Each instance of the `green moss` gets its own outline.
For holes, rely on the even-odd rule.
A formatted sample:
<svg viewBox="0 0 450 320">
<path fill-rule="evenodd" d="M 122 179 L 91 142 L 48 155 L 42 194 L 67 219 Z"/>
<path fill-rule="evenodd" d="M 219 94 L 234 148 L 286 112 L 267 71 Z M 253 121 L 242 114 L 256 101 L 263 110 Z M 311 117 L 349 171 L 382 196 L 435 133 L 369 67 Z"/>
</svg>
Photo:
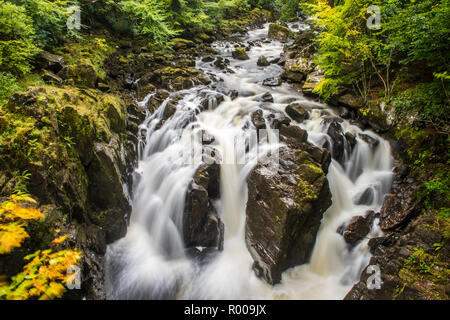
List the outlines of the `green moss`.
<svg viewBox="0 0 450 320">
<path fill-rule="evenodd" d="M 293 35 L 292 31 L 288 28 L 278 24 L 270 24 L 269 27 L 268 35 L 273 38 L 278 39 L 284 40 L 293 37 Z"/>
<path fill-rule="evenodd" d="M 91 65 L 100 78 L 105 79 L 106 75 L 105 71 L 103 67 L 105 60 L 116 51 L 113 39 L 107 39 L 104 37 L 90 36 L 86 36 L 81 39 L 75 40 L 67 44 L 62 48 L 56 50 L 57 53 L 62 55 L 67 65 L 71 66 L 84 65 Z"/>
<path fill-rule="evenodd" d="M 427 294 L 433 298 L 438 299 L 445 299 L 445 291 L 444 287 L 447 283 L 450 276 L 450 270 L 447 263 L 444 261 L 445 257 L 441 256 L 440 249 L 442 245 L 438 245 L 436 252 L 432 254 L 428 253 L 421 247 L 415 247 L 412 254 L 406 259 L 403 266 L 400 270 L 398 274 L 402 282 L 402 286 L 399 286 L 394 294 L 394 298 L 399 296 L 403 291 L 406 286 L 418 286 Z"/>
</svg>

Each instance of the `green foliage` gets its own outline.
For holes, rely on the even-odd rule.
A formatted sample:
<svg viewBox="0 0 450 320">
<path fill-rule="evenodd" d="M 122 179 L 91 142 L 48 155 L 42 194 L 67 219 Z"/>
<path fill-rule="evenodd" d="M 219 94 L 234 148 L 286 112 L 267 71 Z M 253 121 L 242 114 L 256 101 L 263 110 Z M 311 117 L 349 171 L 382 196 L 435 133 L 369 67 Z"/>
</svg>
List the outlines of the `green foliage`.
<svg viewBox="0 0 450 320">
<path fill-rule="evenodd" d="M 439 123 L 442 130 L 449 130 L 448 125 L 450 118 L 448 112 L 449 100 L 446 92 L 450 86 L 450 81 L 441 79 L 442 81 L 438 80 L 428 83 L 422 83 L 413 88 L 405 90 L 397 95 L 391 100 L 391 104 L 394 106 L 396 114 L 401 118 L 405 118 L 412 114 L 415 118 L 415 121 L 424 122 Z"/>
<path fill-rule="evenodd" d="M 300 0 L 282 0 L 282 5 L 280 21 L 291 21 L 297 18 L 297 12 L 299 8 L 299 6 Z"/>
<path fill-rule="evenodd" d="M 282 6 L 283 8 L 282 1 L 280 0 L 259 0 L 257 6 L 258 8 L 270 11 L 273 15 L 278 16 L 281 12 Z"/>
<path fill-rule="evenodd" d="M 14 3 L 23 7 L 26 11 L 28 17 L 32 19 L 35 32 L 33 39 L 38 46 L 44 48 L 50 45 L 54 46 L 59 43 L 64 35 L 68 32 L 66 24 L 69 15 L 67 11 L 68 5 L 69 7 L 68 1 L 54 0 L 56 1 L 42 0 L 13 0 Z"/>
<path fill-rule="evenodd" d="M 422 0 L 420 1 L 389 1 L 385 2 L 377 1 L 382 5 L 382 14 L 385 22 L 383 25 L 383 34 L 399 52 L 400 61 L 404 64 L 412 62 L 424 62 L 431 66 L 437 66 L 441 68 L 448 68 L 450 53 L 448 49 L 450 44 L 449 42 L 450 32 L 449 26 L 450 16 L 450 0 Z"/>
<path fill-rule="evenodd" d="M 26 13 L 24 8 L 5 1 L 0 1 L 0 71 L 5 71 L 20 75 L 26 73 L 30 70 L 30 60 L 39 51 L 33 42 L 33 37 L 35 33 L 30 17 Z"/>
<path fill-rule="evenodd" d="M 136 30 L 138 34 L 149 36 L 151 37 L 156 48 L 164 46 L 170 38 L 176 35 L 177 33 L 167 21 L 168 16 L 166 12 L 164 12 L 161 6 L 157 1 L 151 0 L 129 0 L 120 2 L 120 5 L 124 11 L 135 24 Z"/>
<path fill-rule="evenodd" d="M 435 93 L 439 91 L 438 98 L 440 102 L 433 101 L 423 105 L 422 115 L 427 119 L 440 115 L 438 109 L 443 103 L 448 106 L 447 86 L 449 67 L 449 42 L 450 0 L 401 1 L 359 0 L 330 1 L 316 0 L 311 4 L 301 5 L 315 16 L 314 22 L 321 31 L 318 38 L 318 56 L 316 61 L 325 73 L 324 80 L 315 91 L 327 98 L 336 93 L 340 87 L 353 87 L 366 101 L 374 84 L 383 86 L 385 97 L 390 98 L 395 85 L 393 67 L 404 64 L 424 63 L 428 69 L 423 70 L 429 75 L 434 73 L 436 79 L 441 81 L 440 89 L 433 84 L 426 87 L 419 87 L 416 97 L 406 97 L 408 93 L 399 100 L 413 100 L 426 92 Z M 368 17 L 367 8 L 371 5 L 378 5 L 381 10 L 381 30 L 370 30 L 366 25 Z M 406 101 L 398 101 L 399 105 L 409 103 Z M 442 99 L 443 92 L 446 99 Z"/>
<path fill-rule="evenodd" d="M 309 6 L 315 15 L 316 23 L 322 30 L 317 39 L 319 45 L 318 56 L 316 61 L 324 71 L 324 79 L 315 90 L 327 99 L 332 95 L 336 93 L 339 87 L 345 86 L 354 85 L 361 95 L 366 101 L 368 94 L 371 75 L 371 65 L 375 59 L 374 51 L 376 46 L 380 44 L 371 37 L 366 26 L 366 11 L 367 5 L 364 1 L 346 0 L 343 5 L 331 7 L 327 1 L 323 0 L 318 0 L 317 3 Z"/>
<path fill-rule="evenodd" d="M 11 94 L 19 88 L 16 77 L 9 73 L 5 72 L 1 72 L 0 75 L 0 105 L 4 103 L 11 95 Z"/>
</svg>

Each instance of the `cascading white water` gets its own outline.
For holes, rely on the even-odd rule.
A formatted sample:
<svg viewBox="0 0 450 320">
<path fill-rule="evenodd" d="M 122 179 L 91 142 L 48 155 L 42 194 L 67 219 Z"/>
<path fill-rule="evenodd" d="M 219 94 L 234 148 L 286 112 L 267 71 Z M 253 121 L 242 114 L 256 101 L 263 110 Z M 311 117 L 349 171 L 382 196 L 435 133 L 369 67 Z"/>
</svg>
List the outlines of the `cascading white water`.
<svg viewBox="0 0 450 320">
<path fill-rule="evenodd" d="M 216 254 L 209 263 L 200 264 L 185 255 L 181 230 L 185 196 L 190 182 L 199 164 L 191 161 L 202 150 L 191 137 L 204 130 L 216 138 L 215 147 L 224 159 L 233 159 L 242 157 L 233 144 L 234 139 L 242 133 L 251 113 L 259 108 L 258 98 L 268 91 L 274 96 L 274 102 L 269 107 L 282 112 L 289 102 L 297 101 L 309 107 L 310 118 L 298 126 L 308 131 L 309 142 L 321 146 L 326 139 L 331 142 L 326 133 L 329 125 L 323 121 L 324 116 L 338 116 L 326 105 L 310 101 L 287 84 L 277 87 L 263 87 L 262 80 L 280 75 L 281 67 L 273 64 L 265 68 L 258 67 L 256 61 L 262 55 L 269 59 L 278 57 L 283 48 L 281 43 L 274 41 L 253 47 L 248 53 L 251 60 L 233 61 L 229 67 L 235 73 L 222 73 L 211 64 L 199 61 L 196 66 L 223 79 L 215 82 L 211 88 L 199 87 L 174 93 L 182 97 L 178 103 L 176 113 L 157 130 L 170 97 L 141 126 L 146 142 L 141 141 L 139 166 L 136 171 L 136 182 L 131 221 L 126 237 L 109 246 L 106 257 L 106 277 L 107 297 L 113 299 L 342 299 L 358 278 L 370 257 L 366 239 L 350 250 L 341 235 L 336 232 L 337 228 L 354 216 L 363 214 L 368 210 L 379 211 L 385 193 L 389 192 L 392 176 L 392 159 L 389 144 L 373 132 L 363 132 L 376 139 L 380 142 L 374 150 L 358 135 L 362 130 L 345 120 L 340 123 L 344 132 L 351 132 L 357 139 L 351 154 L 346 147 L 343 166 L 333 159 L 328 175 L 333 204 L 324 215 L 310 263 L 285 271 L 280 284 L 271 286 L 255 276 L 252 267 L 253 262 L 245 243 L 245 209 L 247 198 L 247 177 L 255 162 L 250 160 L 243 164 L 227 161 L 221 167 L 221 198 L 215 205 L 225 224 L 224 250 Z M 186 126 L 186 122 L 198 109 L 202 94 L 213 89 L 222 92 L 237 90 L 243 95 L 233 101 L 228 97 L 216 108 L 199 112 L 195 121 Z M 373 189 L 372 204 L 356 205 L 354 198 L 369 187 Z M 246 40 L 256 41 L 267 37 L 268 27 L 250 32 Z M 213 45 L 224 57 L 231 57 L 232 46 L 223 41 Z M 377 236 L 380 232 L 375 221 L 369 237 Z M 259 147 L 271 149 L 275 146 L 264 143 Z M 154 96 L 149 95 L 143 105 Z"/>
</svg>

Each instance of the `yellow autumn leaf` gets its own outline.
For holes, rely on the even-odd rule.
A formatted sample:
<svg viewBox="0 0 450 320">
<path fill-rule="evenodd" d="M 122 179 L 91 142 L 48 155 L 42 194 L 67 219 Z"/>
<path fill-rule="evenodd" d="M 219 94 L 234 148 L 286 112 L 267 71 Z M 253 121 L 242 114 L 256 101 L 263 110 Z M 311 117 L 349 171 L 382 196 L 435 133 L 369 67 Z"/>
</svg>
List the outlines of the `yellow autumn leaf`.
<svg viewBox="0 0 450 320">
<path fill-rule="evenodd" d="M 11 223 L 4 225 L 0 225 L 0 254 L 5 254 L 11 252 L 15 248 L 20 247 L 23 240 L 29 237 L 24 228 L 22 222 L 14 222 L 16 223 Z"/>
<path fill-rule="evenodd" d="M 52 246 L 55 246 L 61 243 L 66 240 L 69 236 L 69 234 L 68 234 L 61 236 L 57 238 L 52 241 Z"/>
<path fill-rule="evenodd" d="M 31 196 L 24 194 L 19 195 L 15 194 L 14 194 L 9 197 L 15 201 L 21 201 L 30 202 L 35 204 L 38 202 L 31 197 Z"/>
<path fill-rule="evenodd" d="M 44 216 L 39 209 L 31 208 L 25 208 L 20 206 L 16 206 L 16 207 L 12 212 L 13 215 L 22 219 L 26 220 L 33 219 L 37 219 L 44 218 Z"/>
</svg>

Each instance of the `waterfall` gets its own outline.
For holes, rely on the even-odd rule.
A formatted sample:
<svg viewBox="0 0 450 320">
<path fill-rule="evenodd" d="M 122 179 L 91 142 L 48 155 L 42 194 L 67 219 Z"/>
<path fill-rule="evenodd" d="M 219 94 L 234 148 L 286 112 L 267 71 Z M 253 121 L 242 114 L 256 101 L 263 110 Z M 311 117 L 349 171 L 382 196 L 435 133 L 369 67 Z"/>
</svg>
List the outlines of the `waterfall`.
<svg viewBox="0 0 450 320">
<path fill-rule="evenodd" d="M 355 136 L 355 146 L 351 148 L 345 139 L 345 150 L 342 161 L 332 160 L 328 175 L 333 204 L 324 215 L 313 252 L 309 263 L 285 271 L 279 284 L 272 286 L 256 277 L 252 269 L 253 260 L 245 244 L 245 209 L 247 198 L 247 177 L 257 160 L 234 161 L 243 158 L 242 150 L 236 150 L 233 142 L 248 130 L 250 114 L 259 109 L 261 95 L 270 91 L 275 101 L 268 106 L 275 111 L 283 111 L 289 102 L 298 102 L 308 107 L 309 119 L 300 124 L 290 123 L 308 131 L 309 142 L 322 147 L 327 142 L 332 147 L 332 140 L 327 133 L 329 125 L 324 117 L 339 117 L 328 105 L 311 101 L 287 84 L 270 88 L 262 85 L 263 79 L 280 76 L 281 68 L 274 64 L 264 68 L 258 67 L 256 61 L 263 54 L 268 60 L 278 57 L 283 48 L 280 42 L 272 41 L 254 47 L 248 52 L 250 60 L 242 61 L 232 60 L 229 67 L 234 73 L 222 72 L 208 62 L 197 61 L 197 68 L 222 79 L 208 87 L 202 86 L 174 93 L 164 101 L 156 112 L 148 117 L 140 127 L 139 164 L 136 170 L 132 216 L 126 237 L 108 246 L 105 265 L 107 297 L 111 299 L 342 299 L 356 282 L 370 258 L 366 239 L 350 249 L 336 229 L 354 216 L 363 215 L 368 210 L 379 211 L 385 194 L 390 190 L 392 175 L 392 158 L 389 144 L 375 133 L 363 130 L 343 119 L 339 123 L 343 132 L 348 132 Z M 208 263 L 202 265 L 185 254 L 182 232 L 182 220 L 187 189 L 200 163 L 192 160 L 201 158 L 202 146 L 193 137 L 204 131 L 215 137 L 214 146 L 224 161 L 221 167 L 221 196 L 214 204 L 225 225 L 224 250 L 215 254 Z M 242 94 L 233 100 L 227 96 L 219 105 L 215 97 L 211 98 L 205 111 L 198 108 L 205 93 L 225 93 L 235 89 Z M 230 58 L 233 46 L 221 41 L 212 44 L 221 55 Z M 251 31 L 245 40 L 256 41 L 266 38 L 267 27 Z M 176 114 L 164 121 L 164 110 L 176 95 Z M 276 150 L 279 146 L 268 139 L 257 146 L 264 150 Z M 371 200 L 358 205 L 358 198 L 367 188 L 371 189 Z M 379 141 L 375 147 L 371 146 L 360 135 L 361 133 Z M 380 231 L 375 220 L 369 237 L 378 236 Z M 139 105 L 144 106 L 155 97 L 151 93 Z"/>
</svg>

